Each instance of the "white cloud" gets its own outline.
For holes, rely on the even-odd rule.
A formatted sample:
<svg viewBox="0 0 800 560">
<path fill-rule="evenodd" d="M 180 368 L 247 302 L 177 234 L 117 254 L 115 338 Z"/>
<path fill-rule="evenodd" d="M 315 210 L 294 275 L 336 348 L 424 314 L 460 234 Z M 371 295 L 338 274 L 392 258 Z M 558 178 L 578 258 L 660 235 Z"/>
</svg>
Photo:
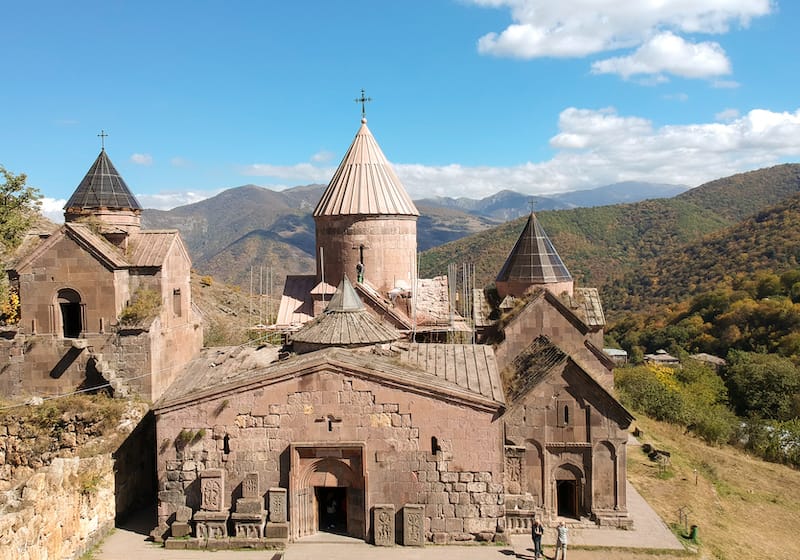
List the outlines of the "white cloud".
<svg viewBox="0 0 800 560">
<path fill-rule="evenodd" d="M 394 168 L 412 199 L 436 196 L 464 196 L 478 199 L 506 188 L 527 194 L 545 194 L 591 188 L 623 181 L 644 181 L 697 186 L 707 181 L 737 173 L 800 158 L 800 108 L 794 112 L 775 112 L 757 108 L 742 116 L 733 108 L 714 115 L 716 122 L 660 126 L 642 117 L 621 115 L 613 108 L 589 109 L 570 107 L 560 113 L 558 121 L 559 132 L 550 139 L 550 146 L 557 152 L 549 161 L 524 163 L 508 167 L 472 167 L 456 164 L 433 166 L 410 163 L 394 163 Z M 335 170 L 304 163 L 287 166 L 264 164 L 251 165 L 241 170 L 245 175 L 279 178 L 280 184 L 270 184 L 268 188 L 279 190 L 288 186 L 311 183 L 328 183 Z M 136 195 L 145 207 L 166 209 L 206 198 L 216 193 L 177 192 L 155 195 Z"/>
<path fill-rule="evenodd" d="M 322 150 L 311 156 L 310 160 L 315 163 L 327 163 L 331 161 L 335 157 L 334 153 L 326 150 Z"/>
<path fill-rule="evenodd" d="M 671 94 L 667 94 L 663 96 L 664 99 L 672 101 L 684 102 L 688 101 L 689 97 L 686 93 L 681 92 L 679 93 Z"/>
<path fill-rule="evenodd" d="M 219 193 L 221 189 L 214 191 L 171 191 L 152 194 L 137 194 L 135 195 L 143 208 L 164 210 L 168 210 L 176 207 L 198 202 L 211 197 Z"/>
<path fill-rule="evenodd" d="M 309 163 L 301 163 L 293 165 L 254 164 L 243 167 L 240 171 L 242 175 L 249 176 L 271 177 L 284 180 L 295 181 L 322 182 L 327 183 L 335 170 L 331 168 L 324 168 L 313 165 Z"/>
<path fill-rule="evenodd" d="M 734 89 L 740 87 L 741 84 L 739 82 L 732 80 L 715 80 L 712 84 L 713 88 L 724 89 Z"/>
<path fill-rule="evenodd" d="M 64 206 L 68 200 L 64 199 L 56 199 L 48 197 L 43 197 L 41 200 L 41 204 L 40 208 L 42 215 L 43 215 L 52 221 L 58 223 L 63 223 Z"/>
<path fill-rule="evenodd" d="M 182 157 L 177 156 L 170 159 L 170 165 L 174 167 L 181 168 L 191 167 L 192 163 L 188 160 Z"/>
<path fill-rule="evenodd" d="M 800 157 L 800 109 L 793 113 L 754 110 L 739 118 L 731 114 L 729 123 L 706 123 L 657 127 L 646 119 L 620 115 L 612 108 L 598 110 L 567 108 L 559 116 L 559 132 L 549 143 L 559 152 L 548 161 L 502 168 L 487 167 L 395 165 L 397 172 L 412 197 L 455 196 L 483 197 L 502 189 L 510 189 L 529 194 L 544 194 L 590 188 L 621 181 L 636 180 L 696 186 L 710 180 L 743 171 L 776 164 L 787 159 Z"/>
<path fill-rule="evenodd" d="M 716 121 L 725 122 L 730 122 L 738 118 L 740 114 L 739 110 L 732 108 L 727 108 L 720 112 L 716 113 L 714 117 Z"/>
<path fill-rule="evenodd" d="M 726 34 L 734 24 L 745 28 L 752 18 L 764 16 L 772 12 L 773 6 L 771 0 L 674 0 L 622 2 L 618 0 L 596 0 L 590 3 L 583 0 L 472 0 L 474 4 L 510 10 L 513 23 L 501 32 L 491 32 L 478 39 L 478 51 L 483 54 L 530 59 L 540 57 L 579 57 L 621 49 L 639 48 L 634 54 L 602 61 L 595 71 L 633 74 L 668 72 L 691 78 L 717 76 L 730 73 L 730 65 L 721 47 L 715 43 L 693 44 L 678 36 L 689 34 Z M 675 57 L 674 48 L 692 54 L 692 59 L 701 63 L 698 68 Z M 679 38 L 682 44 L 671 41 L 663 41 L 668 36 Z"/>
<path fill-rule="evenodd" d="M 152 165 L 153 159 L 150 154 L 145 154 L 135 153 L 130 156 L 130 161 L 135 164 L 139 165 L 148 166 Z"/>
<path fill-rule="evenodd" d="M 730 62 L 721 47 L 716 42 L 690 43 L 673 33 L 665 32 L 651 37 L 630 56 L 615 57 L 592 63 L 592 72 L 598 74 L 618 74 L 626 79 L 634 75 L 668 73 L 689 78 L 699 78 L 729 74 L 731 70 Z"/>
</svg>

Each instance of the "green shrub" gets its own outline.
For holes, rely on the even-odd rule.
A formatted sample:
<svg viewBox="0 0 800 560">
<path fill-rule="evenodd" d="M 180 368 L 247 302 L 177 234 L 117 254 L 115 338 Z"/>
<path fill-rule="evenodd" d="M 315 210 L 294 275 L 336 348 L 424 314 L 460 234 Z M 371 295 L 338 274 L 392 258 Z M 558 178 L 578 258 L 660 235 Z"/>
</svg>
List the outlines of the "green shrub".
<svg viewBox="0 0 800 560">
<path fill-rule="evenodd" d="M 149 288 L 139 287 L 134 294 L 132 300 L 125 307 L 120 314 L 119 319 L 120 323 L 124 325 L 133 325 L 144 322 L 157 316 L 161 308 L 161 296 L 159 292 Z"/>
</svg>

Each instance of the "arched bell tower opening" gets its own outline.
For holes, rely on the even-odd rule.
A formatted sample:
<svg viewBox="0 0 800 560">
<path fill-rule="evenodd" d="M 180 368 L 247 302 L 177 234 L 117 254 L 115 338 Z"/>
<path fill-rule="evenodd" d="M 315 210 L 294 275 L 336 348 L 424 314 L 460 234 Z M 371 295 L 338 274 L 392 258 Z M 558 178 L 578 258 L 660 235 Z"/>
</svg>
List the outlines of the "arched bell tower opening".
<svg viewBox="0 0 800 560">
<path fill-rule="evenodd" d="M 65 288 L 58 291 L 56 300 L 59 311 L 58 318 L 59 316 L 61 334 L 65 338 L 78 338 L 83 331 L 84 323 L 84 317 L 83 306 L 80 295 L 77 291 L 69 288 Z"/>
</svg>

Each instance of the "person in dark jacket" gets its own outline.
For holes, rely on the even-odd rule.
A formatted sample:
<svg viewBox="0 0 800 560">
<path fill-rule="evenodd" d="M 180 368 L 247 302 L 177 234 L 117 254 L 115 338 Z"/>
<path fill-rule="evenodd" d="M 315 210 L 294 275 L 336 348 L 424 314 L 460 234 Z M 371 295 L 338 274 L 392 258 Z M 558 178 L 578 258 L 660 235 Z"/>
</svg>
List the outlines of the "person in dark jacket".
<svg viewBox="0 0 800 560">
<path fill-rule="evenodd" d="M 532 538 L 534 546 L 534 551 L 535 559 L 538 560 L 542 555 L 542 547 L 541 542 L 544 531 L 544 527 L 537 517 L 535 518 L 531 529 Z"/>
</svg>

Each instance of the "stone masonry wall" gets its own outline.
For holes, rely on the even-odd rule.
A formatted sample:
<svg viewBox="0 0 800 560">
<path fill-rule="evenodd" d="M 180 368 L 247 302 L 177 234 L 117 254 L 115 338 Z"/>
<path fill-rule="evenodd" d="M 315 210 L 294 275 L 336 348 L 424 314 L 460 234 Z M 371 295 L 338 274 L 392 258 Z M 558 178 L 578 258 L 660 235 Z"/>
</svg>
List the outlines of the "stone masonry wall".
<svg viewBox="0 0 800 560">
<path fill-rule="evenodd" d="M 187 504 L 196 511 L 200 502 L 198 476 L 203 469 L 222 468 L 226 471 L 225 507 L 232 506 L 245 474 L 258 471 L 262 489 L 289 486 L 288 445 L 303 442 L 331 445 L 341 442 L 365 442 L 364 462 L 367 470 L 366 511 L 376 504 L 393 504 L 398 512 L 407 503 L 425 505 L 425 529 L 427 538 L 434 541 L 491 539 L 504 528 L 504 513 L 502 428 L 491 412 L 472 409 L 333 371 L 324 371 L 236 394 L 221 395 L 213 399 L 160 414 L 157 418 L 159 489 L 159 521 L 164 528 L 179 507 Z"/>
<path fill-rule="evenodd" d="M 49 466 L 41 468 L 25 482 L 11 490 L 3 493 L 0 502 L 0 560 L 72 559 L 78 557 L 102 538 L 114 526 L 115 510 L 113 462 L 109 455 L 90 458 L 56 458 Z"/>
</svg>

